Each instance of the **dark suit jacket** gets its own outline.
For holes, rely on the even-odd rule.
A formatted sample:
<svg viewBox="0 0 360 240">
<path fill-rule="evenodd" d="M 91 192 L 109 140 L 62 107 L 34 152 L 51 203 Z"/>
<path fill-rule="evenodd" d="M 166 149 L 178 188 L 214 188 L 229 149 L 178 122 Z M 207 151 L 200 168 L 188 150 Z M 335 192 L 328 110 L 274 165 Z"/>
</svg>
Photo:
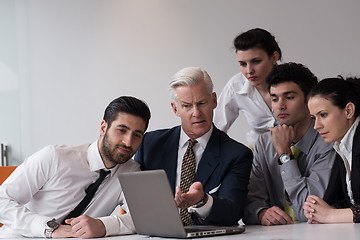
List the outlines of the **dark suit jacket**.
<svg viewBox="0 0 360 240">
<path fill-rule="evenodd" d="M 360 125 L 358 125 L 358 126 L 355 133 L 353 141 L 352 156 L 352 160 L 351 181 L 351 186 L 355 204 L 360 204 Z M 341 162 L 340 167 L 340 176 L 344 195 L 346 200 L 350 207 L 351 204 L 348 196 L 346 181 L 346 169 L 343 162 L 342 158 L 338 155 L 337 156 L 337 161 Z"/>
<path fill-rule="evenodd" d="M 200 181 L 203 185 L 204 191 L 208 193 L 221 184 L 220 188 L 214 193 L 210 195 L 213 197 L 213 205 L 210 214 L 201 224 L 193 213 L 192 217 L 196 224 L 217 225 L 222 225 L 226 226 L 235 225 L 242 217 L 247 195 L 249 178 L 253 156 L 250 149 L 232 139 L 225 133 L 219 130 L 214 125 L 213 132 L 205 149 L 198 166 L 194 181 Z M 141 165 L 142 170 L 164 169 L 166 172 L 173 191 L 175 194 L 176 175 L 179 139 L 180 135 L 180 125 L 171 129 L 159 130 L 145 134 L 143 141 L 135 156 L 135 160 Z"/>
</svg>

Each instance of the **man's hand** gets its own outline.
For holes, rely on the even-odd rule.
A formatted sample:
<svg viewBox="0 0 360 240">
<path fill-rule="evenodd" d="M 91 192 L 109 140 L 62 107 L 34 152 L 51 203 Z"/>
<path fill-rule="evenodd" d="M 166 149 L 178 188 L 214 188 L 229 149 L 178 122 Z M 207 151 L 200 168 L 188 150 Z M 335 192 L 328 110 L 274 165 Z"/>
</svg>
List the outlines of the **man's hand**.
<svg viewBox="0 0 360 240">
<path fill-rule="evenodd" d="M 69 225 L 61 225 L 55 230 L 54 230 L 51 236 L 53 238 L 66 238 L 75 237 L 73 232 L 72 231 L 72 227 Z"/>
<path fill-rule="evenodd" d="M 106 232 L 106 229 L 104 225 L 101 220 L 89 217 L 90 216 L 84 215 L 78 216 L 80 217 L 65 220 L 66 223 L 71 225 L 73 234 L 73 237 L 82 238 L 96 238 L 105 236 Z"/>
<path fill-rule="evenodd" d="M 190 187 L 188 192 L 187 193 L 183 193 L 180 188 L 181 187 L 176 187 L 175 200 L 176 203 L 178 208 L 183 208 L 185 209 L 191 206 L 196 204 L 201 201 L 206 193 L 203 191 L 203 187 L 201 183 L 199 182 L 194 182 Z"/>
<path fill-rule="evenodd" d="M 290 126 L 283 124 L 283 125 L 272 128 L 270 129 L 271 133 L 273 145 L 279 156 L 284 153 L 291 153 L 290 147 L 292 142 L 294 142 L 296 135 L 296 123 L 295 126 Z"/>
<path fill-rule="evenodd" d="M 278 225 L 293 224 L 293 221 L 291 217 L 277 206 L 273 206 L 273 207 L 266 209 L 261 210 L 259 214 L 259 219 L 262 225 L 270 226 L 273 225 Z"/>
</svg>

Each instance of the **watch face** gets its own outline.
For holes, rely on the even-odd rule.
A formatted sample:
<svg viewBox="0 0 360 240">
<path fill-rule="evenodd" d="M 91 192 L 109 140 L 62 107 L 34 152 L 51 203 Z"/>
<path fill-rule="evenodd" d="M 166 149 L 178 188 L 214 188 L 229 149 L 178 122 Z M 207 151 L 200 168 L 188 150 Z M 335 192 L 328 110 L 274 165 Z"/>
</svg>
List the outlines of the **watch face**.
<svg viewBox="0 0 360 240">
<path fill-rule="evenodd" d="M 53 220 L 49 221 L 48 220 L 47 224 L 49 228 L 53 229 L 57 228 L 59 224 L 55 221 Z"/>
<path fill-rule="evenodd" d="M 280 160 L 283 164 L 284 163 L 290 160 L 290 156 L 287 154 L 283 154 L 280 156 Z"/>
</svg>

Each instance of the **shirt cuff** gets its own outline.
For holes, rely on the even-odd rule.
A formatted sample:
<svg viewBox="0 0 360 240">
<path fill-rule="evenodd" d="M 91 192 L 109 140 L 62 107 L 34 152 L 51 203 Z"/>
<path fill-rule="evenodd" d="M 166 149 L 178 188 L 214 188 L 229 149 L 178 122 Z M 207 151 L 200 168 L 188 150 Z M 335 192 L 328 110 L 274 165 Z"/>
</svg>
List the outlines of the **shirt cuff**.
<svg viewBox="0 0 360 240">
<path fill-rule="evenodd" d="M 256 219 L 258 224 L 261 224 L 261 219 L 259 217 L 260 212 L 265 209 L 269 209 L 266 207 L 261 207 L 263 208 L 259 208 L 256 212 Z"/>
<path fill-rule="evenodd" d="M 200 218 L 204 219 L 209 215 L 213 204 L 213 200 L 212 196 L 208 194 L 208 199 L 205 205 L 201 207 L 197 208 L 191 207 L 188 208 L 188 211 L 191 213 L 196 213 Z"/>
<path fill-rule="evenodd" d="M 136 233 L 134 224 L 129 213 L 119 216 L 108 216 L 99 218 L 103 223 L 105 227 L 106 231 L 106 232 L 105 236 L 122 235 L 131 234 Z"/>
<path fill-rule="evenodd" d="M 32 229 L 33 235 L 32 237 L 45 237 L 44 233 L 46 225 L 46 223 L 52 219 L 53 218 L 51 218 L 44 216 L 40 216 L 33 219 L 30 224 L 30 228 L 28 229 Z"/>
</svg>

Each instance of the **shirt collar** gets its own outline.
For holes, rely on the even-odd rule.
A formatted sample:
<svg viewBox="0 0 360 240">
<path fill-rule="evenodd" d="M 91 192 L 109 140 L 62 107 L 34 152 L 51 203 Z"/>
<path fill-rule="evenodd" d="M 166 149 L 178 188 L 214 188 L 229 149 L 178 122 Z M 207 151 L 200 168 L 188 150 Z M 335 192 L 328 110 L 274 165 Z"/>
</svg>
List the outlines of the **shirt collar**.
<svg viewBox="0 0 360 240">
<path fill-rule="evenodd" d="M 249 81 L 249 79 L 248 81 L 245 77 L 246 81 L 244 83 L 243 87 L 240 89 L 238 93 L 244 95 L 248 95 L 252 94 L 254 90 L 254 86 L 251 85 Z"/>
<path fill-rule="evenodd" d="M 210 138 L 213 131 L 213 126 L 212 124 L 210 130 L 200 137 L 196 139 L 200 146 L 201 146 L 204 150 Z M 183 147 L 187 146 L 187 141 L 189 140 L 189 136 L 183 131 L 182 126 L 181 129 L 179 143 L 179 148 L 183 148 Z"/>
<path fill-rule="evenodd" d="M 337 142 L 335 142 L 333 146 L 335 150 L 339 153 L 343 153 L 350 154 L 352 153 L 353 144 L 353 140 L 358 124 L 359 126 L 360 117 L 360 116 L 359 116 L 352 125 L 344 136 L 340 142 L 340 144 Z"/>
<path fill-rule="evenodd" d="M 98 140 L 97 140 L 89 146 L 87 153 L 88 163 L 89 161 L 89 166 L 90 170 L 94 172 L 99 170 L 102 169 L 106 171 L 111 171 L 111 176 L 114 174 L 119 166 L 119 164 L 118 164 L 114 167 L 110 169 L 107 169 L 104 164 L 99 151 L 98 146 Z"/>
</svg>

